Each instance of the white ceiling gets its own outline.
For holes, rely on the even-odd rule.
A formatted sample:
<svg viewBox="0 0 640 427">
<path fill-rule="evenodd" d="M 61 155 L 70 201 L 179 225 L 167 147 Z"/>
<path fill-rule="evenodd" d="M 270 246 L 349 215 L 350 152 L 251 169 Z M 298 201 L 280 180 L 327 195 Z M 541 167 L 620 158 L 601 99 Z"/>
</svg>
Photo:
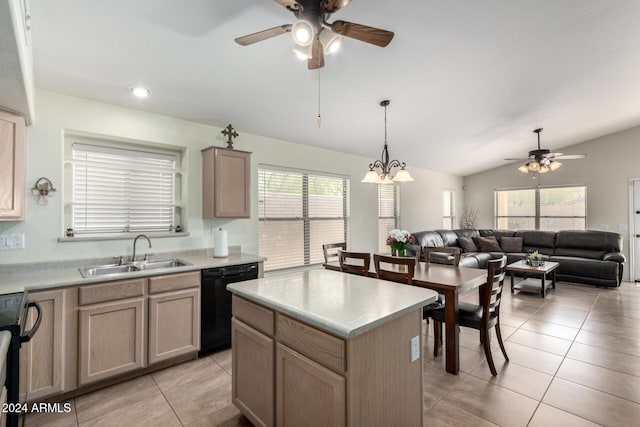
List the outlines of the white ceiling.
<svg viewBox="0 0 640 427">
<path fill-rule="evenodd" d="M 465 176 L 505 164 L 504 157 L 522 157 L 537 144 L 532 130 L 543 126 L 542 146 L 554 150 L 640 124 L 640 1 L 636 0 L 448 0 L 354 0 L 329 20 L 341 19 L 395 31 L 395 38 L 386 49 L 346 38 L 339 53 L 325 58 L 325 67 L 320 71 L 322 127 L 315 126 L 318 109 L 318 71 L 310 71 L 292 53 L 293 42 L 289 34 L 242 48 L 233 38 L 294 21 L 292 14 L 272 0 L 31 0 L 36 87 L 219 126 L 231 123 L 239 131 L 379 158 L 384 136 L 382 99 L 388 98 L 388 139 L 391 156 L 411 165 Z M 150 86 L 153 96 L 143 101 L 132 99 L 126 88 L 135 82 Z"/>
</svg>

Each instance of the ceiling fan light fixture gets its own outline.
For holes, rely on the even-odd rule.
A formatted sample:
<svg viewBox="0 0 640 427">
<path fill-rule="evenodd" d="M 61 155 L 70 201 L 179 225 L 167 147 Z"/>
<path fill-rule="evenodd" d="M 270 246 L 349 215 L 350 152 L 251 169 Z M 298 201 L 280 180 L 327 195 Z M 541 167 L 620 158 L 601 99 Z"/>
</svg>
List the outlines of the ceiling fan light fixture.
<svg viewBox="0 0 640 427">
<path fill-rule="evenodd" d="M 336 52 L 340 49 L 342 38 L 343 37 L 327 28 L 323 28 L 320 33 L 319 38 L 324 50 L 324 54 L 328 55 Z"/>
<path fill-rule="evenodd" d="M 303 19 L 298 19 L 293 25 L 291 29 L 292 36 L 296 44 L 302 46 L 307 46 L 311 45 L 313 41 L 314 29 L 311 23 Z"/>
<path fill-rule="evenodd" d="M 529 172 L 528 163 L 526 163 L 522 165 L 517 169 L 520 171 L 524 173 L 528 173 Z"/>
<path fill-rule="evenodd" d="M 312 46 L 310 45 L 305 46 L 297 45 L 293 48 L 293 51 L 298 59 L 302 60 L 306 60 L 312 58 Z"/>
<path fill-rule="evenodd" d="M 551 171 L 555 171 L 556 170 L 562 166 L 562 163 L 558 161 L 552 161 L 549 166 L 549 167 Z"/>
<path fill-rule="evenodd" d="M 540 163 L 536 161 L 532 161 L 534 162 L 529 162 L 528 166 L 528 170 L 532 172 L 538 172 L 540 169 Z"/>
<path fill-rule="evenodd" d="M 548 167 L 544 165 L 540 166 L 540 167 L 538 171 L 538 173 L 546 173 L 550 171 L 549 167 Z"/>
</svg>

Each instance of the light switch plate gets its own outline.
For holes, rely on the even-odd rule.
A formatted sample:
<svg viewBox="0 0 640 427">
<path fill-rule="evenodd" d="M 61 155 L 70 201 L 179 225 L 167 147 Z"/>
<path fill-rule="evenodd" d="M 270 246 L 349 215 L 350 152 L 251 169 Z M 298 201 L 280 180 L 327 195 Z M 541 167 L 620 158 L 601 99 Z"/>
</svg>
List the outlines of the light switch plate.
<svg viewBox="0 0 640 427">
<path fill-rule="evenodd" d="M 414 336 L 416 337 L 411 338 L 411 362 L 413 362 L 419 359 L 420 357 L 420 341 L 419 336 Z"/>
</svg>

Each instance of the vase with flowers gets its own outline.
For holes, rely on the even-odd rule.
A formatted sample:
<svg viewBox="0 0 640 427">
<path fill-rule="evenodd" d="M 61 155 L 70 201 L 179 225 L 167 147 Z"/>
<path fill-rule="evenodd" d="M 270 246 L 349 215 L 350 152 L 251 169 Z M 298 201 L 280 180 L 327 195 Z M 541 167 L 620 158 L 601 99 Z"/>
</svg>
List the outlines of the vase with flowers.
<svg viewBox="0 0 640 427">
<path fill-rule="evenodd" d="M 392 251 L 397 253 L 397 256 L 402 257 L 406 256 L 406 251 L 409 247 L 415 241 L 414 237 L 407 230 L 403 230 L 394 229 L 390 231 L 386 241 L 386 244 L 391 247 Z"/>
</svg>

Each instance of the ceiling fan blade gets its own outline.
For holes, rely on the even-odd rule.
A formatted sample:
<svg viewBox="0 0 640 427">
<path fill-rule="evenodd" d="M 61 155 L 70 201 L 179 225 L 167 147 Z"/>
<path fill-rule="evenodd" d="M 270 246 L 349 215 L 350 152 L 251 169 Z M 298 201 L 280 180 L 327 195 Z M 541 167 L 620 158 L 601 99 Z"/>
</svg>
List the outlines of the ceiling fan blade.
<svg viewBox="0 0 640 427">
<path fill-rule="evenodd" d="M 386 47 L 390 43 L 394 36 L 394 33 L 389 31 L 369 26 L 339 20 L 331 24 L 332 30 L 338 34 L 382 47 Z"/>
<path fill-rule="evenodd" d="M 348 5 L 351 1 L 352 0 L 325 0 L 324 3 L 324 11 L 330 13 L 332 13 Z"/>
<path fill-rule="evenodd" d="M 273 0 L 276 2 L 289 10 L 299 10 L 300 6 L 295 0 Z"/>
<path fill-rule="evenodd" d="M 307 60 L 308 65 L 308 69 L 316 69 L 324 67 L 324 57 L 323 48 L 318 36 L 316 36 L 313 42 L 312 49 L 312 57 Z"/>
<path fill-rule="evenodd" d="M 245 46 L 268 39 L 291 31 L 292 24 L 283 25 L 258 32 L 240 37 L 236 38 L 235 42 L 243 46 Z"/>
<path fill-rule="evenodd" d="M 584 154 L 562 154 L 562 155 L 554 157 L 553 159 L 556 160 L 565 160 L 582 159 L 586 158 L 586 155 Z"/>
<path fill-rule="evenodd" d="M 506 158 L 502 160 L 509 161 L 525 161 L 530 159 L 528 158 Z"/>
</svg>

